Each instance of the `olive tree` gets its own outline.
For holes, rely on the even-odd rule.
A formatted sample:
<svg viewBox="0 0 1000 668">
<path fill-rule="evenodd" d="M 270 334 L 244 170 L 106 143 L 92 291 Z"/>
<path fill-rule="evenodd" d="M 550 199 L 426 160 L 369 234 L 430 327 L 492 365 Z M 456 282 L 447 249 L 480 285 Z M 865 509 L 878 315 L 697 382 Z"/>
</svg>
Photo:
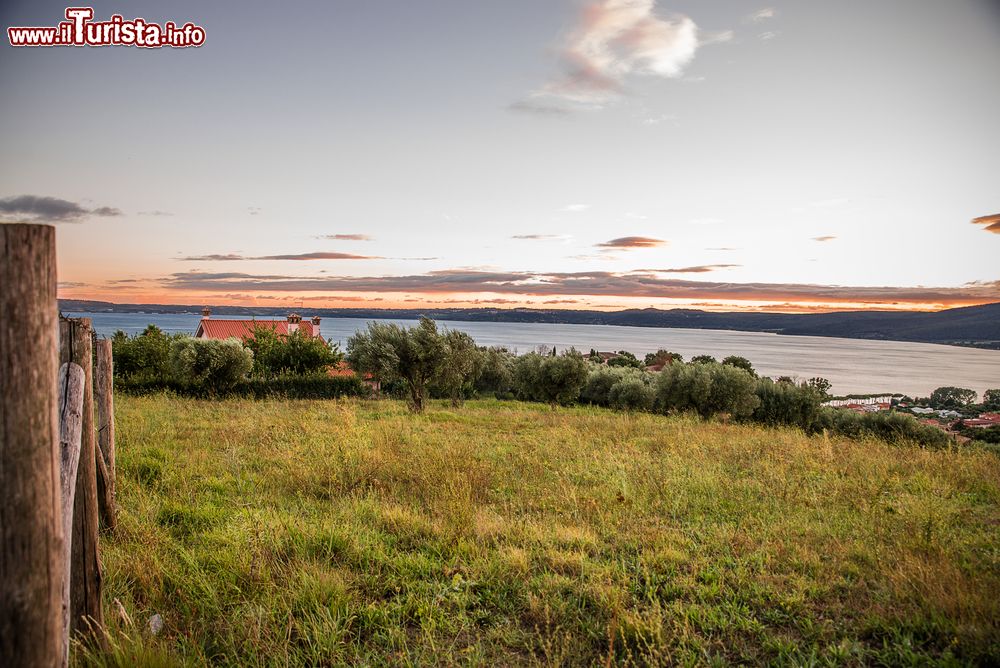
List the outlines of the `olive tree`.
<svg viewBox="0 0 1000 668">
<path fill-rule="evenodd" d="M 759 400 L 755 394 L 756 381 L 754 377 L 744 369 L 729 365 L 707 363 L 693 364 L 680 364 L 667 366 L 657 377 L 655 407 L 662 412 L 693 410 L 703 417 L 710 417 L 724 412 L 734 418 L 749 417 L 759 405 Z"/>
<path fill-rule="evenodd" d="M 517 358 L 514 368 L 514 384 L 520 398 L 548 403 L 554 408 L 559 404 L 568 404 L 578 399 L 588 377 L 588 362 L 578 351 L 571 349 L 557 356 L 544 356 L 537 353 L 530 353 Z"/>
<path fill-rule="evenodd" d="M 433 382 L 440 395 L 449 398 L 453 406 L 459 406 L 466 391 L 471 391 L 473 384 L 483 370 L 485 362 L 485 353 L 478 348 L 469 334 L 456 330 L 447 330 L 441 335 L 445 344 L 445 360 Z"/>
<path fill-rule="evenodd" d="M 381 383 L 400 381 L 407 387 L 411 411 L 423 412 L 429 386 L 440 374 L 447 361 L 449 352 L 446 338 L 438 332 L 435 322 L 424 316 L 417 326 L 409 328 L 390 323 L 369 323 L 367 330 L 356 333 L 347 340 L 347 360 L 358 373 L 367 373 Z"/>
</svg>

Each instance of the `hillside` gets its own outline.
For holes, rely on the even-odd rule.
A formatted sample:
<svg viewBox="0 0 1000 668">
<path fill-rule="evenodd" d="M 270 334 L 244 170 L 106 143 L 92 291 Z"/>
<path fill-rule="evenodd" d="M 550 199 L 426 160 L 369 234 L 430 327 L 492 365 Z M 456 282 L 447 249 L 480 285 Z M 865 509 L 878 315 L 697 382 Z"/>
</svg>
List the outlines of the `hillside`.
<svg viewBox="0 0 1000 668">
<path fill-rule="evenodd" d="M 936 661 L 986 663 L 1000 655 L 1000 554 L 996 549 L 996 527 L 1000 520 L 1000 459 L 988 453 L 933 451 L 678 418 L 501 402 L 473 402 L 457 410 L 439 404 L 417 417 L 396 402 L 218 401 L 118 396 L 119 532 L 102 540 L 108 602 L 117 597 L 139 626 L 157 612 L 166 624 L 156 639 L 117 623 L 119 665 L 468 665 L 743 664 L 912 665 Z"/>
<path fill-rule="evenodd" d="M 1000 303 L 932 312 L 902 312 L 870 311 L 798 314 L 733 312 L 725 313 L 686 309 L 635 309 L 612 312 L 552 309 L 509 309 L 487 308 L 457 309 L 312 309 L 308 313 L 328 317 L 414 319 L 422 315 L 441 320 L 503 322 L 528 322 L 732 330 L 801 335 L 979 345 L 1000 348 Z M 60 306 L 64 311 L 198 313 L 202 308 L 197 305 L 119 304 L 81 300 L 60 300 Z M 222 306 L 212 308 L 217 315 L 285 315 L 288 308 Z"/>
</svg>

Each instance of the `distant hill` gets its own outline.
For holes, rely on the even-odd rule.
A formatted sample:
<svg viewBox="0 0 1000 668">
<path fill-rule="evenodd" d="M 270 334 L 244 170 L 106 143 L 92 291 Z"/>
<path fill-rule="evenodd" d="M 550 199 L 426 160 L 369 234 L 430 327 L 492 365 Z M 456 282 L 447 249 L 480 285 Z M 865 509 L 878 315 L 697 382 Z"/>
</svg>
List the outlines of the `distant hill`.
<svg viewBox="0 0 1000 668">
<path fill-rule="evenodd" d="M 715 312 L 687 309 L 633 309 L 611 312 L 581 310 L 472 308 L 466 309 L 312 309 L 302 315 L 375 319 L 414 319 L 423 315 L 439 320 L 494 322 L 585 324 L 771 332 L 780 334 L 908 341 L 965 345 L 1000 349 L 1000 303 L 959 308 L 935 312 L 864 311 L 804 314 Z M 59 300 L 60 308 L 65 311 L 129 313 L 200 313 L 201 305 L 123 304 L 83 300 Z M 263 307 L 213 306 L 213 313 L 219 315 L 285 316 L 289 308 Z"/>
</svg>

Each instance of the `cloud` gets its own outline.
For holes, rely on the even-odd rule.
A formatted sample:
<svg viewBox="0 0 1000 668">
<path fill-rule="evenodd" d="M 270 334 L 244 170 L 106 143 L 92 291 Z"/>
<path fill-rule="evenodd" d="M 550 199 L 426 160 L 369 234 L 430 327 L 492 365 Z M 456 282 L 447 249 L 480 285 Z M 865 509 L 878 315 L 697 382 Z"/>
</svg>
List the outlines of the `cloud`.
<svg viewBox="0 0 1000 668">
<path fill-rule="evenodd" d="M 759 23 L 775 17 L 777 13 L 776 9 L 772 7 L 767 7 L 756 11 L 748 17 L 748 20 L 752 22 Z"/>
<path fill-rule="evenodd" d="M 568 304 L 577 304 L 581 301 L 574 299 L 557 299 L 553 300 L 547 300 L 542 303 L 547 305 Z"/>
<path fill-rule="evenodd" d="M 311 277 L 192 272 L 175 273 L 160 281 L 164 288 L 175 290 L 261 292 L 317 292 L 445 294 L 480 294 L 570 298 L 583 296 L 604 297 L 636 297 L 654 299 L 742 300 L 784 302 L 900 304 L 968 304 L 1000 301 L 1000 281 L 973 283 L 958 287 L 926 287 L 850 286 L 789 283 L 740 283 L 664 278 L 645 273 L 583 272 L 489 272 L 452 269 L 405 276 L 375 276 Z"/>
<path fill-rule="evenodd" d="M 837 237 L 833 235 L 824 235 L 822 236 L 813 237 L 812 240 L 819 242 L 826 242 L 831 241 L 837 239 Z"/>
<path fill-rule="evenodd" d="M 559 210 L 562 212 L 574 212 L 572 213 L 584 212 L 590 208 L 590 204 L 572 204 L 564 207 Z"/>
<path fill-rule="evenodd" d="M 141 211 L 137 214 L 143 216 L 164 217 L 170 217 L 174 215 L 173 213 L 165 211 L 159 210 L 152 210 L 150 211 Z"/>
<path fill-rule="evenodd" d="M 659 269 L 638 269 L 633 273 L 706 273 L 722 269 L 742 267 L 738 264 L 710 264 L 708 265 L 699 265 L 679 268 Z"/>
<path fill-rule="evenodd" d="M 728 252 L 740 250 L 740 249 L 732 247 L 709 247 L 704 250 L 711 251 L 715 251 Z"/>
<path fill-rule="evenodd" d="M 526 234 L 524 235 L 514 235 L 510 237 L 511 239 L 522 240 L 536 240 L 541 241 L 564 240 L 571 238 L 570 235 L 540 234 Z"/>
<path fill-rule="evenodd" d="M 777 37 L 780 33 L 773 31 L 765 31 L 759 34 L 759 38 L 762 40 L 767 41 L 771 40 Z"/>
<path fill-rule="evenodd" d="M 365 234 L 333 234 L 329 235 L 323 235 L 316 238 L 321 239 L 347 241 L 371 241 L 372 237 Z"/>
<path fill-rule="evenodd" d="M 661 16 L 656 13 L 655 0 L 599 0 L 584 7 L 576 28 L 566 38 L 558 51 L 563 73 L 536 91 L 519 105 L 549 105 L 551 100 L 587 107 L 601 107 L 624 92 L 627 79 L 638 74 L 666 78 L 679 78 L 693 58 L 700 44 L 697 24 L 685 15 Z M 726 39 L 726 32 L 709 37 L 717 41 Z"/>
<path fill-rule="evenodd" d="M 639 248 L 650 248 L 660 246 L 668 243 L 663 240 L 648 237 L 638 236 L 629 236 L 613 239 L 603 243 L 597 244 L 597 247 L 606 248 L 628 249 Z"/>
<path fill-rule="evenodd" d="M 359 260 L 384 259 L 376 256 L 367 256 L 336 252 L 314 252 L 310 253 L 272 255 L 262 256 L 246 256 L 239 254 L 213 254 L 197 256 L 190 256 L 174 258 L 181 261 L 236 261 L 259 260 L 286 260 L 299 261 L 322 260 Z M 406 259 L 437 259 L 435 258 L 402 258 Z"/>
<path fill-rule="evenodd" d="M 79 222 L 91 216 L 106 217 L 115 217 L 123 214 L 119 209 L 105 206 L 89 209 L 75 202 L 53 197 L 29 195 L 20 195 L 0 199 L 0 215 L 16 217 L 17 222 L 33 222 L 37 223 L 52 222 Z"/>
<path fill-rule="evenodd" d="M 717 218 L 713 217 L 708 217 L 704 218 L 697 218 L 686 221 L 692 225 L 710 225 L 719 224 L 725 222 L 724 219 Z"/>
<path fill-rule="evenodd" d="M 248 214 L 254 216 L 259 215 L 259 213 L 263 210 L 259 207 L 253 206 L 252 206 L 247 207 Z"/>
<path fill-rule="evenodd" d="M 983 225 L 985 231 L 1000 234 L 1000 214 L 994 214 L 992 215 L 984 216 L 976 218 L 971 221 L 973 225 Z"/>
<path fill-rule="evenodd" d="M 507 107 L 509 111 L 524 113 L 545 117 L 564 117 L 569 115 L 573 112 L 570 108 L 551 103 L 540 102 L 531 98 L 516 101 Z"/>
</svg>

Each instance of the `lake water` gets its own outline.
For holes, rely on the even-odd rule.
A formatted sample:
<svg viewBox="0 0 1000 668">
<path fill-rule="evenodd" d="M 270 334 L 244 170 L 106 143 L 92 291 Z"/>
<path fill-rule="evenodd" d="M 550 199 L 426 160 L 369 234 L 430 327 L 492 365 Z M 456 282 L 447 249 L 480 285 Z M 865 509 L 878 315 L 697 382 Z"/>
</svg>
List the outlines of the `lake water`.
<svg viewBox="0 0 1000 668">
<path fill-rule="evenodd" d="M 586 353 L 592 348 L 604 351 L 628 350 L 640 357 L 661 348 L 682 354 L 687 359 L 695 355 L 708 354 L 720 359 L 728 355 L 741 355 L 751 360 L 760 374 L 773 377 L 784 374 L 801 380 L 820 375 L 831 381 L 835 394 L 899 392 L 914 396 L 926 396 L 938 386 L 955 386 L 971 388 L 981 394 L 985 389 L 1000 387 L 1000 351 L 983 350 L 931 344 L 818 337 L 785 336 L 766 333 L 570 324 L 467 322 L 439 321 L 439 325 L 467 332 L 481 345 L 499 345 L 521 353 L 530 351 L 541 345 L 562 349 L 574 347 Z M 152 322 L 168 333 L 180 332 L 193 334 L 201 317 L 195 314 L 119 313 L 68 313 L 73 317 L 92 317 L 98 336 L 109 336 L 119 329 L 131 334 L 139 332 Z M 348 337 L 367 324 L 368 320 L 348 318 L 323 318 L 321 334 L 339 343 L 344 349 Z M 412 325 L 415 321 L 393 320 L 399 324 Z"/>
</svg>

